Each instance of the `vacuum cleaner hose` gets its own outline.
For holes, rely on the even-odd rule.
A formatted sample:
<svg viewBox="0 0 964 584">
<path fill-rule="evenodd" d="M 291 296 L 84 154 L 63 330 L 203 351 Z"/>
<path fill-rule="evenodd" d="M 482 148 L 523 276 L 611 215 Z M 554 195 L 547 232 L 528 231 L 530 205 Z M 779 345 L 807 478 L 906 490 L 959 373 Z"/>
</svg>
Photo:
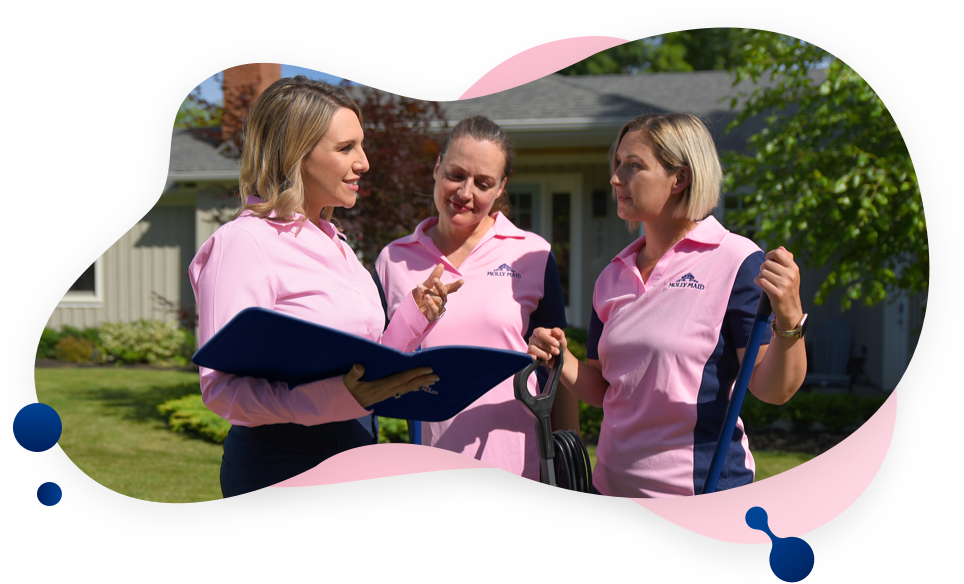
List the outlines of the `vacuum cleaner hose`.
<svg viewBox="0 0 964 584">
<path fill-rule="evenodd" d="M 556 484 L 561 488 L 584 493 L 590 493 L 592 486 L 592 473 L 591 464 L 588 452 L 584 444 L 576 432 L 571 430 L 560 430 L 553 433 L 553 442 L 555 454 L 553 458 Z"/>
</svg>

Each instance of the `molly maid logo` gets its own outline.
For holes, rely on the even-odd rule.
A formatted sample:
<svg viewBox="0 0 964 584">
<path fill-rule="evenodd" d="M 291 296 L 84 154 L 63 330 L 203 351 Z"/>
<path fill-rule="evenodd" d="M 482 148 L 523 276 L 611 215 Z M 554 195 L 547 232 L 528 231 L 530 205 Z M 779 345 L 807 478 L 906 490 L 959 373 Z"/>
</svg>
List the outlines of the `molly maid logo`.
<svg viewBox="0 0 964 584">
<path fill-rule="evenodd" d="M 676 281 L 669 284 L 669 288 L 691 288 L 699 290 L 703 290 L 705 286 L 699 283 L 691 273 L 687 273 Z"/>
<path fill-rule="evenodd" d="M 487 276 L 496 276 L 517 278 L 521 278 L 521 274 L 515 271 L 507 264 L 504 263 L 492 271 L 487 271 Z"/>
</svg>

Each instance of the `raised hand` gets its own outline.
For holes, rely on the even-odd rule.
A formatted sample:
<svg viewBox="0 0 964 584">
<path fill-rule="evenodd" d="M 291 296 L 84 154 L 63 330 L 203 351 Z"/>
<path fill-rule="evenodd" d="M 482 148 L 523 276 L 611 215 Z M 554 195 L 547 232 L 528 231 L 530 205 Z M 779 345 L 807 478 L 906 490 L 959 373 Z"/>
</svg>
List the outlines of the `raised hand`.
<svg viewBox="0 0 964 584">
<path fill-rule="evenodd" d="M 425 282 L 417 286 L 413 291 L 413 297 L 418 307 L 430 323 L 436 320 L 445 312 L 445 306 L 448 295 L 457 292 L 465 282 L 461 279 L 447 285 L 441 283 L 440 278 L 444 271 L 444 264 L 439 263 L 435 268 Z"/>
<path fill-rule="evenodd" d="M 769 297 L 776 324 L 781 330 L 790 330 L 796 327 L 802 318 L 803 313 L 800 295 L 800 272 L 791 252 L 782 247 L 767 252 L 765 261 L 761 266 L 760 275 L 754 280 Z"/>
</svg>

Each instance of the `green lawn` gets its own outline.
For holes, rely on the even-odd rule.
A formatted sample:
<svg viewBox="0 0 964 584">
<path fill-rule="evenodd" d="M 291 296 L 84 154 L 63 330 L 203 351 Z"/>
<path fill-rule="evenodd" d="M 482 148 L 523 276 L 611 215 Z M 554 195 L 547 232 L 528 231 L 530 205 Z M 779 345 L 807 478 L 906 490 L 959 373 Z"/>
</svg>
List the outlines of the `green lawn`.
<svg viewBox="0 0 964 584">
<path fill-rule="evenodd" d="M 195 502 L 221 498 L 218 477 L 222 447 L 191 436 L 170 431 L 156 407 L 166 401 L 199 392 L 196 373 L 123 368 L 37 368 L 35 374 L 38 400 L 54 408 L 59 414 L 63 423 L 63 432 L 59 444 L 72 461 L 91 478 L 114 491 L 139 499 L 161 502 Z M 754 452 L 758 481 L 810 460 L 813 455 L 779 452 Z M 595 446 L 589 446 L 591 462 L 595 467 Z"/>
<path fill-rule="evenodd" d="M 34 371 L 38 400 L 54 408 L 60 416 L 63 424 L 60 446 L 76 465 L 90 477 L 111 490 L 139 499 L 161 502 L 194 502 L 221 498 L 218 476 L 222 446 L 169 431 L 164 420 L 157 411 L 157 405 L 165 401 L 199 391 L 197 373 L 121 368 L 39 368 Z"/>
</svg>

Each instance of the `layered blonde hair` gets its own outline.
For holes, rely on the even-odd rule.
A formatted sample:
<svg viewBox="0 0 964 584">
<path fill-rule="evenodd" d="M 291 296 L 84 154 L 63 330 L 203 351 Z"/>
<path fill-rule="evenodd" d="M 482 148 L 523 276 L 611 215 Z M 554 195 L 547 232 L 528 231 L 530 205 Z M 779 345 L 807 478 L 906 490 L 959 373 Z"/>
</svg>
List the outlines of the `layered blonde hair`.
<svg viewBox="0 0 964 584">
<path fill-rule="evenodd" d="M 704 124 L 696 117 L 690 114 L 670 113 L 666 114 L 646 114 L 638 116 L 624 125 L 610 151 L 610 170 L 615 173 L 615 155 L 620 142 L 627 133 L 634 131 L 642 131 L 644 140 L 666 171 L 671 173 L 689 166 L 691 173 L 690 183 L 683 192 L 674 215 L 696 221 L 706 218 L 718 204 L 723 180 L 722 168 L 712 136 Z M 631 232 L 638 229 L 638 222 L 627 220 L 627 226 Z"/>
<path fill-rule="evenodd" d="M 362 123 L 361 110 L 342 88 L 300 76 L 292 78 L 282 78 L 272 84 L 258 97 L 245 123 L 244 140 L 239 186 L 243 210 L 249 209 L 258 217 L 264 218 L 274 212 L 277 219 L 294 220 L 293 214 L 306 212 L 302 164 L 328 129 L 332 117 L 341 107 L 353 111 Z M 320 215 L 327 221 L 331 220 L 333 207 L 325 207 Z M 249 195 L 258 196 L 263 202 L 255 204 L 245 204 Z"/>
</svg>

